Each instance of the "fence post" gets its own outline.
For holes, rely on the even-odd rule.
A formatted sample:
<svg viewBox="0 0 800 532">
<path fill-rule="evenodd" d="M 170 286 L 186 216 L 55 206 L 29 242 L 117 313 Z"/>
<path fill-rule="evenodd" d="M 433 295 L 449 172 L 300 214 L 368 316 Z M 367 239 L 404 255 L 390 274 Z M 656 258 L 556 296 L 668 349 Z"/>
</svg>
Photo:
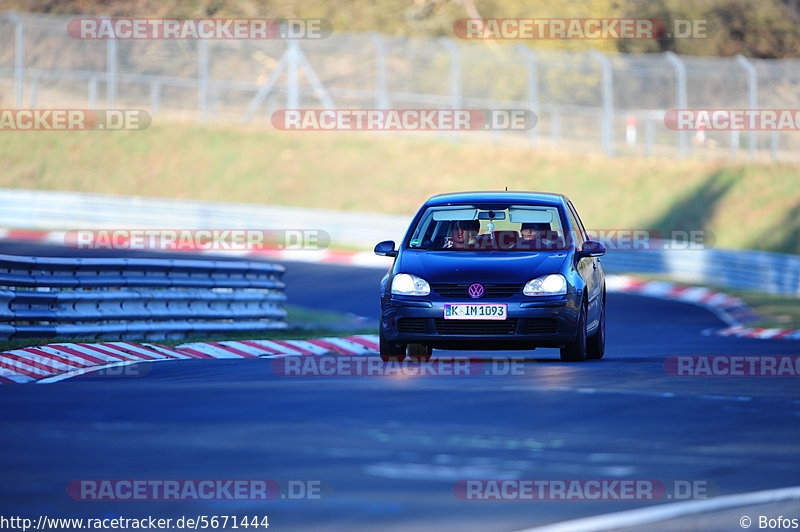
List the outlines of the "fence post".
<svg viewBox="0 0 800 532">
<path fill-rule="evenodd" d="M 602 67 L 602 94 L 603 110 L 602 131 L 601 133 L 603 150 L 608 157 L 614 157 L 615 153 L 614 144 L 614 128 L 613 75 L 612 66 L 608 57 L 604 54 L 596 50 L 590 51 L 591 57 L 598 61 Z"/>
<path fill-rule="evenodd" d="M 450 67 L 449 78 L 451 106 L 452 109 L 458 109 L 462 107 L 462 79 L 460 49 L 451 39 L 442 36 L 439 40 L 443 46 L 447 49 L 450 55 Z M 457 142 L 460 138 L 459 132 L 455 131 L 450 136 L 452 140 Z"/>
<path fill-rule="evenodd" d="M 98 81 L 96 76 L 92 76 L 89 81 L 88 84 L 87 107 L 90 109 L 96 109 L 97 93 L 98 85 Z"/>
<path fill-rule="evenodd" d="M 298 109 L 300 105 L 299 84 L 299 44 L 297 40 L 289 40 L 286 52 L 287 60 L 287 109 Z"/>
<path fill-rule="evenodd" d="M 38 76 L 35 75 L 30 78 L 29 88 L 30 92 L 28 106 L 31 108 L 36 108 L 38 104 L 39 80 Z"/>
<path fill-rule="evenodd" d="M 771 133 L 771 160 L 776 161 L 778 160 L 778 131 L 774 129 Z"/>
<path fill-rule="evenodd" d="M 644 120 L 645 140 L 645 155 L 649 156 L 653 155 L 653 148 L 654 126 L 653 122 L 650 118 L 646 116 Z"/>
<path fill-rule="evenodd" d="M 528 47 L 522 44 L 518 44 L 516 48 L 519 53 L 525 58 L 527 69 L 527 93 L 528 105 L 531 111 L 536 115 L 538 124 L 539 107 L 538 62 L 535 53 Z M 536 126 L 531 129 L 530 134 L 531 140 L 535 142 L 538 137 L 538 130 Z"/>
<path fill-rule="evenodd" d="M 677 109 L 686 109 L 687 105 L 686 68 L 685 63 L 674 53 L 669 51 L 665 53 L 665 58 L 675 67 L 676 83 L 675 90 L 676 94 L 675 101 Z M 687 131 L 680 130 L 678 133 L 678 153 L 683 158 L 687 153 Z"/>
<path fill-rule="evenodd" d="M 450 63 L 450 71 L 449 80 L 450 84 L 451 106 L 454 110 L 460 108 L 462 104 L 461 66 L 460 55 L 460 51 L 458 47 L 453 41 L 443 36 L 440 41 L 445 48 L 449 51 L 451 60 Z"/>
<path fill-rule="evenodd" d="M 160 101 L 161 85 L 160 81 L 155 80 L 150 82 L 150 112 L 152 116 L 158 113 L 160 109 Z"/>
<path fill-rule="evenodd" d="M 757 72 L 753 63 L 739 53 L 736 57 L 738 63 L 745 71 L 748 75 L 748 105 L 749 109 L 754 110 L 758 107 L 758 81 Z M 755 131 L 751 130 L 748 133 L 748 159 L 754 159 L 757 147 L 757 139 Z"/>
<path fill-rule="evenodd" d="M 118 45 L 117 40 L 113 38 L 106 39 L 106 108 L 113 109 L 116 105 L 118 85 L 117 73 L 118 67 Z"/>
<path fill-rule="evenodd" d="M 23 19 L 15 12 L 9 12 L 10 19 L 14 21 L 15 27 L 15 53 L 14 58 L 15 86 L 15 108 L 22 108 L 24 100 L 24 50 L 25 28 Z"/>
<path fill-rule="evenodd" d="M 729 156 L 733 158 L 737 156 L 738 149 L 739 145 L 739 131 L 734 129 L 730 130 L 730 141 Z"/>
<path fill-rule="evenodd" d="M 557 106 L 550 106 L 551 112 L 551 141 L 556 145 L 560 145 L 561 141 L 561 109 Z"/>
<path fill-rule="evenodd" d="M 379 109 L 388 109 L 388 89 L 387 66 L 387 53 L 385 41 L 379 33 L 370 31 L 369 35 L 376 48 L 376 67 L 375 90 L 375 106 Z"/>
<path fill-rule="evenodd" d="M 206 122 L 208 115 L 209 69 L 209 56 L 208 41 L 201 38 L 198 42 L 198 100 L 199 122 Z"/>
</svg>

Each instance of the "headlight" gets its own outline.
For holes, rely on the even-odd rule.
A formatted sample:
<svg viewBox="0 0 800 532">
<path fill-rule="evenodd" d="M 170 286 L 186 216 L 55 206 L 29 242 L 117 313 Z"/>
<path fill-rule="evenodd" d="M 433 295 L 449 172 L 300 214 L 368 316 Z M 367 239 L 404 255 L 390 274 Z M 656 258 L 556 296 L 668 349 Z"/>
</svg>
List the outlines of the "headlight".
<svg viewBox="0 0 800 532">
<path fill-rule="evenodd" d="M 566 281 L 563 275 L 557 274 L 548 275 L 536 278 L 528 282 L 523 289 L 523 294 L 527 296 L 562 295 L 566 294 Z"/>
<path fill-rule="evenodd" d="M 394 276 L 392 283 L 391 293 L 397 295 L 425 296 L 430 294 L 430 286 L 424 279 L 410 274 L 400 273 Z"/>
</svg>

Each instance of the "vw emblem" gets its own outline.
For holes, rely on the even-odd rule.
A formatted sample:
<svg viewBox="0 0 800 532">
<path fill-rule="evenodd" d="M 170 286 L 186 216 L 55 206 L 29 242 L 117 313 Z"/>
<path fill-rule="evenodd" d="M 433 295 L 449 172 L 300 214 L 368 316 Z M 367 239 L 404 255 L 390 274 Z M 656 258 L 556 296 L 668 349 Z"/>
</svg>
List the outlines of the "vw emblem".
<svg viewBox="0 0 800 532">
<path fill-rule="evenodd" d="M 472 283 L 468 288 L 468 294 L 473 298 L 479 298 L 483 296 L 485 291 L 484 286 L 479 283 Z"/>
</svg>

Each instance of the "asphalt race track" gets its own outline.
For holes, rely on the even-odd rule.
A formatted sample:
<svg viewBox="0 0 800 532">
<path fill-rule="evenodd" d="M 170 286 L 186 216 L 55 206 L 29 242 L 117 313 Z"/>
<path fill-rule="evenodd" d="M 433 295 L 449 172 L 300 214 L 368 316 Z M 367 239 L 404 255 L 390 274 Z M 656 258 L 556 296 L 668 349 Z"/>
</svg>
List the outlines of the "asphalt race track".
<svg viewBox="0 0 800 532">
<path fill-rule="evenodd" d="M 270 359 L 174 361 L 143 365 L 141 376 L 84 376 L 49 385 L 0 385 L 4 416 L 0 422 L 3 515 L 91 517 L 269 515 L 271 530 L 507 531 L 670 501 L 462 501 L 453 494 L 454 483 L 466 479 L 618 479 L 695 480 L 705 482 L 712 494 L 733 494 L 800 484 L 800 399 L 795 378 L 673 377 L 663 369 L 666 356 L 688 354 L 800 355 L 800 341 L 706 337 L 702 331 L 725 325 L 701 307 L 637 296 L 610 294 L 608 301 L 608 346 L 605 360 L 562 364 L 554 348 L 525 352 L 434 352 L 434 357 L 460 356 L 486 362 L 509 356 L 523 358 L 522 374 L 406 377 L 283 377 L 272 373 Z M 76 501 L 67 496 L 66 487 L 73 479 L 202 479 L 286 479 L 322 481 L 323 497 L 311 500 L 208 502 L 189 501 L 113 502 Z M 377 311 L 377 283 L 383 271 L 346 266 L 286 263 L 290 303 L 374 317 Z M 3 244 L 0 253 L 56 253 L 39 246 Z M 739 530 L 738 516 L 730 513 L 722 522 L 703 525 L 704 529 Z"/>
</svg>

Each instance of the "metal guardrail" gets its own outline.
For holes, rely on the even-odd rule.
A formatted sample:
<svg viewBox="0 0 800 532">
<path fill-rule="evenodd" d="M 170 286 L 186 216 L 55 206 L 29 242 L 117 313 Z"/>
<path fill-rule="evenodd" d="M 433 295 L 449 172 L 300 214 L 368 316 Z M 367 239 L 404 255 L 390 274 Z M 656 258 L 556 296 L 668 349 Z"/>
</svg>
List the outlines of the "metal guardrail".
<svg viewBox="0 0 800 532">
<path fill-rule="evenodd" d="M 602 260 L 605 270 L 615 273 L 641 273 L 666 274 L 681 281 L 698 283 L 721 287 L 769 293 L 793 297 L 800 297 L 800 256 L 753 250 L 711 249 L 699 249 L 695 250 L 610 250 Z"/>
<path fill-rule="evenodd" d="M 252 332 L 286 328 L 286 313 L 281 304 L 285 299 L 282 266 L 260 262 L 139 258 L 28 257 L 0 255 L 0 338 L 7 339 L 39 337 L 138 339 L 177 339 L 193 335 L 243 331 Z"/>
</svg>

